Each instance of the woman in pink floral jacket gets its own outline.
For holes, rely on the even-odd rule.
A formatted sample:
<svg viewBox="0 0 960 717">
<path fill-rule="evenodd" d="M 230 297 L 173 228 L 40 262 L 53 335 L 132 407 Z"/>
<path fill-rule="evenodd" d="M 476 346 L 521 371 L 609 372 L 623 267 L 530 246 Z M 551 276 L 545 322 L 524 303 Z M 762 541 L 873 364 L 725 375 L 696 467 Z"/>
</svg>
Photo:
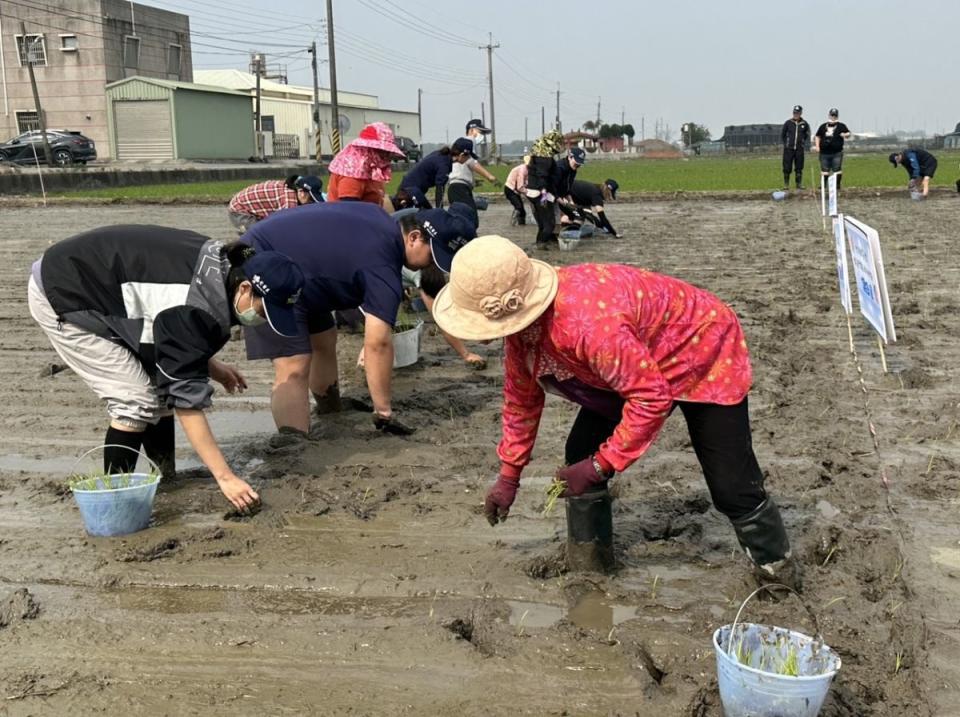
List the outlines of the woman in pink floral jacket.
<svg viewBox="0 0 960 717">
<path fill-rule="evenodd" d="M 521 473 L 531 458 L 547 391 L 581 405 L 566 444 L 566 465 L 556 476 L 567 484 L 566 497 L 605 487 L 608 480 L 634 463 L 651 445 L 667 417 L 678 407 L 684 415 L 715 506 L 730 519 L 740 542 L 763 578 L 799 583 L 799 575 L 790 555 L 789 542 L 777 506 L 764 490 L 762 473 L 752 448 L 747 398 L 753 376 L 746 344 L 736 313 L 714 295 L 678 279 L 623 265 L 587 264 L 556 269 L 529 257 L 507 239 L 492 236 L 476 239 L 456 254 L 449 284 L 436 298 L 434 317 L 444 331 L 468 341 L 506 337 L 503 433 L 499 448 L 500 474 L 486 496 L 485 512 L 491 525 L 505 519 L 515 498 Z"/>
</svg>

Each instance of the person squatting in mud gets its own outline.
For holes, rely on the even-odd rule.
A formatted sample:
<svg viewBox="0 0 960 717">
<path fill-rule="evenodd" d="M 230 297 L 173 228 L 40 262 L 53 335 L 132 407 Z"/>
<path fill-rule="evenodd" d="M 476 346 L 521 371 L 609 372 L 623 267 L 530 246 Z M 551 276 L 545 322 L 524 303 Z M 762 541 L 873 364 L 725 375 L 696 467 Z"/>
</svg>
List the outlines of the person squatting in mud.
<svg viewBox="0 0 960 717">
<path fill-rule="evenodd" d="M 247 388 L 241 372 L 213 358 L 229 339 L 232 325 L 260 326 L 277 335 L 296 334 L 295 306 L 305 282 L 301 270 L 287 257 L 274 251 L 255 251 L 244 244 L 225 245 L 194 232 L 157 226 L 119 225 L 88 231 L 55 244 L 33 265 L 28 284 L 28 308 L 63 361 L 105 402 L 111 420 L 105 437 L 103 470 L 108 474 L 133 472 L 141 447 L 167 479 L 175 474 L 174 413 L 198 456 L 214 477 L 225 497 L 240 511 L 258 504 L 259 495 L 231 470 L 215 440 L 203 411 L 211 405 L 211 377 L 231 393 Z"/>
<path fill-rule="evenodd" d="M 598 228 L 617 238 L 623 238 L 623 234 L 616 231 L 606 214 L 604 204 L 608 200 L 615 199 L 619 185 L 614 179 L 607 179 L 602 185 L 579 180 L 573 181 L 570 195 L 574 205 L 561 205 L 560 209 L 564 216 L 562 222 L 588 220 Z"/>
<path fill-rule="evenodd" d="M 715 506 L 730 519 L 740 544 L 754 564 L 758 579 L 799 586 L 800 575 L 779 510 L 764 488 L 764 477 L 752 448 L 747 396 L 753 376 L 742 328 L 734 311 L 711 293 L 671 277 L 623 265 L 587 264 L 557 268 L 531 258 L 505 238 L 486 235 L 465 246 L 454 259 L 449 284 L 440 291 L 435 303 L 435 319 L 442 329 L 465 340 L 505 339 L 505 375 L 499 474 L 486 496 L 484 511 L 492 526 L 507 518 L 519 488 L 521 472 L 531 459 L 547 391 L 581 405 L 566 443 L 565 464 L 556 477 L 566 484 L 565 498 L 602 488 L 648 450 L 668 416 L 678 407 L 684 417 Z"/>
<path fill-rule="evenodd" d="M 476 234 L 476 226 L 456 210 L 433 209 L 407 214 L 396 220 L 379 207 L 365 202 L 326 202 L 284 212 L 255 225 L 241 240 L 259 251 L 278 251 L 291 257 L 305 273 L 304 296 L 296 308 L 297 326 L 293 336 L 278 336 L 264 327 L 248 327 L 244 332 L 248 360 L 271 359 L 275 372 L 270 408 L 279 431 L 293 441 L 306 436 L 310 427 L 310 392 L 315 397 L 317 415 L 341 411 L 336 349 L 337 333 L 333 312 L 360 308 L 364 317 L 364 368 L 373 408 L 373 426 L 386 433 L 408 435 L 414 431 L 394 415 L 391 404 L 391 380 L 394 357 L 392 333 L 403 297 L 402 269 L 420 270 L 434 263 L 441 271 L 449 271 L 453 254 Z"/>
</svg>

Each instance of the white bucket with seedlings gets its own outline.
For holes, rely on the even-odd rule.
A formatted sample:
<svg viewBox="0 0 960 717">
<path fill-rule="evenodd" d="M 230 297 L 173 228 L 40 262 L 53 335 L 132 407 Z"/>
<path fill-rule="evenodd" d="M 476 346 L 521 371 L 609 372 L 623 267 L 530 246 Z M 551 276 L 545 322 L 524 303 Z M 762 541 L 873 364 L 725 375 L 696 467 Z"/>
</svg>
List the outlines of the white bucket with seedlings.
<svg viewBox="0 0 960 717">
<path fill-rule="evenodd" d="M 817 637 L 780 627 L 740 622 L 740 616 L 748 601 L 764 589 L 785 589 L 800 597 L 785 585 L 767 585 L 756 590 L 743 602 L 733 624 L 715 630 L 712 640 L 716 655 L 719 690 L 724 713 L 731 717 L 817 717 L 841 662 L 839 655 L 822 641 L 815 614 L 803 603 L 814 621 Z"/>
<path fill-rule="evenodd" d="M 420 357 L 421 343 L 424 322 L 419 319 L 412 319 L 401 315 L 393 329 L 394 368 L 402 368 L 416 364 Z"/>
</svg>

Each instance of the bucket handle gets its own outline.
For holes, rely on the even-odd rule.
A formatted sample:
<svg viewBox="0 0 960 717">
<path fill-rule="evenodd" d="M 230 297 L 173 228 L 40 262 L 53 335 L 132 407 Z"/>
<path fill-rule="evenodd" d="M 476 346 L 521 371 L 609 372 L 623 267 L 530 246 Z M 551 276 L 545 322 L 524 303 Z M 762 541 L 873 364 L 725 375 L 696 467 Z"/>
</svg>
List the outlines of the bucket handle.
<svg viewBox="0 0 960 717">
<path fill-rule="evenodd" d="M 733 657 L 733 646 L 736 633 L 736 628 L 740 620 L 741 615 L 748 602 L 752 599 L 759 593 L 765 590 L 784 589 L 795 595 L 813 621 L 816 632 L 813 644 L 822 643 L 822 636 L 818 618 L 815 613 L 808 604 L 797 591 L 786 585 L 779 583 L 770 583 L 761 586 L 755 590 L 742 602 L 731 627 L 730 635 L 727 650 L 727 655 Z"/>
<path fill-rule="evenodd" d="M 126 449 L 135 453 L 139 456 L 145 458 L 155 473 L 159 476 L 163 473 L 157 464 L 148 456 L 144 452 L 132 448 L 132 447 L 119 444 L 103 444 L 90 449 L 81 454 L 74 462 L 71 466 L 70 473 L 72 475 L 80 462 L 81 461 L 95 451 L 102 450 L 109 447 L 114 448 L 121 448 Z"/>
</svg>

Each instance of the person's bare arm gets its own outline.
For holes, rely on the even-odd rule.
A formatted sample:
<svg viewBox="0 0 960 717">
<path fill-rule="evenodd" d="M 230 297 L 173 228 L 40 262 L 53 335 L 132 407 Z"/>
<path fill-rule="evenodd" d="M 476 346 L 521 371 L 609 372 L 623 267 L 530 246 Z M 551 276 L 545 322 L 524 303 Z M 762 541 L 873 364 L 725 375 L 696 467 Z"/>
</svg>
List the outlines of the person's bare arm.
<svg viewBox="0 0 960 717">
<path fill-rule="evenodd" d="M 394 356 L 392 328 L 388 323 L 370 314 L 366 314 L 364 340 L 364 365 L 369 392 L 374 406 L 375 413 L 385 418 L 389 418 L 391 414 L 391 385 Z"/>
</svg>

